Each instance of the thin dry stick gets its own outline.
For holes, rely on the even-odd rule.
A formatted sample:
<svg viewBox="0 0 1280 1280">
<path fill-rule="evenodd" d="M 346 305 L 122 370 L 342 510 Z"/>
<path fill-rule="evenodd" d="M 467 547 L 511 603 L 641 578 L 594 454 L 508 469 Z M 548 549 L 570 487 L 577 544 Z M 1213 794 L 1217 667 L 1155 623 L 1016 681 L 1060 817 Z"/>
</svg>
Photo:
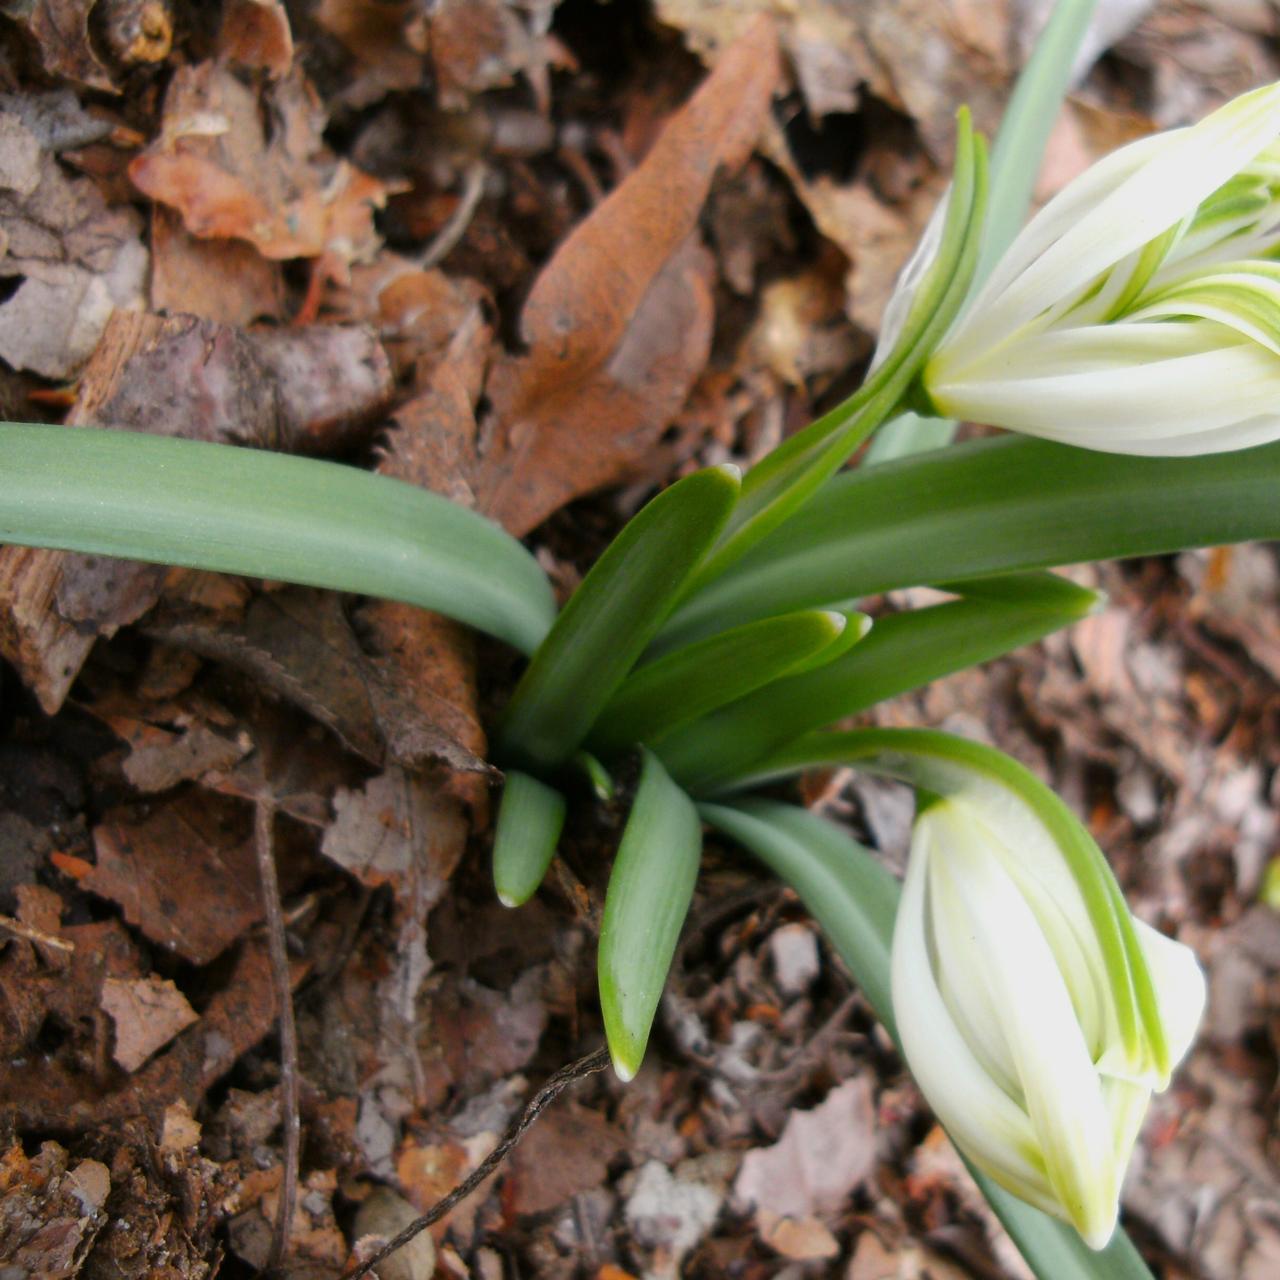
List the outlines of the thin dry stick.
<svg viewBox="0 0 1280 1280">
<path fill-rule="evenodd" d="M 607 1049 L 601 1048 L 562 1068 L 552 1075 L 528 1103 L 519 1117 L 509 1126 L 502 1139 L 494 1149 L 469 1176 L 421 1216 L 384 1245 L 372 1256 L 344 1274 L 340 1280 L 357 1280 L 366 1275 L 377 1265 L 448 1213 L 493 1173 L 543 1111 L 571 1083 L 608 1066 L 609 1060 Z"/>
<path fill-rule="evenodd" d="M 458 244 L 465 234 L 484 193 L 486 170 L 483 161 L 476 160 L 466 170 L 463 180 L 464 185 L 459 203 L 442 229 L 426 247 L 418 259 L 419 266 L 424 270 L 430 269 L 442 261 Z"/>
<path fill-rule="evenodd" d="M 268 796 L 258 796 L 255 805 L 254 842 L 261 886 L 273 983 L 280 1009 L 281 1101 L 284 1146 L 281 1194 L 273 1230 L 272 1244 L 265 1271 L 269 1273 L 276 1271 L 283 1261 L 289 1238 L 297 1194 L 300 1137 L 297 1044 L 284 925 L 274 853 L 274 803 Z"/>
</svg>

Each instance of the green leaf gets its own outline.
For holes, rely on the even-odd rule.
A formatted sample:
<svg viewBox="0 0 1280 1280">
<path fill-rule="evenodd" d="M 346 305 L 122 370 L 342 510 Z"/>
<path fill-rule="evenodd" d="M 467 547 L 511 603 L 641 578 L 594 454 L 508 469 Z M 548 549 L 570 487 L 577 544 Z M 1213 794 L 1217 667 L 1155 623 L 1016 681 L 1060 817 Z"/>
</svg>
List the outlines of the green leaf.
<svg viewBox="0 0 1280 1280">
<path fill-rule="evenodd" d="M 890 995 L 890 962 L 893 925 L 899 891 L 898 884 L 868 851 L 830 823 L 797 807 L 763 800 L 746 800 L 730 805 L 701 804 L 698 811 L 709 824 L 735 839 L 793 887 L 833 944 L 891 1036 L 897 1039 Z M 1014 1197 L 969 1165 L 969 1171 L 1039 1280 L 1152 1280 L 1151 1274 L 1125 1233 L 1119 1229 L 1106 1249 L 1092 1252 L 1073 1229 Z"/>
<path fill-rule="evenodd" d="M 1098 0 L 1059 0 L 1029 59 L 1019 76 L 992 147 L 990 196 L 981 254 L 970 292 L 979 289 L 1026 221 L 1034 187 L 1041 168 L 1048 139 L 1068 91 L 1074 66 Z"/>
<path fill-rule="evenodd" d="M 528 775 L 514 770 L 508 772 L 499 807 L 493 850 L 493 876 L 496 893 L 502 903 L 509 907 L 521 906 L 536 892 L 554 855 L 565 818 L 566 804 L 563 795 Z"/>
<path fill-rule="evenodd" d="M 856 447 L 896 409 L 928 356 L 950 325 L 966 293 L 979 252 L 987 189 L 986 149 L 983 140 L 974 134 L 968 112 L 959 112 L 955 168 L 938 253 L 920 283 L 892 351 L 858 392 L 767 455 L 747 474 L 741 499 L 721 540 L 690 586 L 690 594 L 716 577 L 777 526 L 792 516 L 847 460 Z"/>
<path fill-rule="evenodd" d="M 741 785 L 761 756 L 800 735 L 855 714 L 883 700 L 1034 641 L 1088 613 L 1095 606 L 1097 595 L 1067 584 L 1070 590 L 1046 606 L 1033 594 L 1022 602 L 968 599 L 878 618 L 868 636 L 843 657 L 816 670 L 776 681 L 668 737 L 657 748 L 671 774 L 697 795 Z"/>
<path fill-rule="evenodd" d="M 709 467 L 686 477 L 653 499 L 621 531 L 589 572 L 534 655 L 507 708 L 498 739 L 499 754 L 537 770 L 555 767 L 571 758 L 608 701 L 659 628 L 689 576 L 725 525 L 740 491 L 740 477 L 735 467 Z"/>
<path fill-rule="evenodd" d="M 706 634 L 774 614 L 855 601 L 866 596 L 911 585 L 963 581 L 1010 572 L 1280 536 L 1280 444 L 1192 458 L 1141 458 L 1107 454 L 1007 435 L 834 477 L 789 523 L 675 613 L 659 638 L 659 648 L 689 643 Z"/>
<path fill-rule="evenodd" d="M 1074 63 L 1096 6 L 1096 0 L 1059 0 L 1016 84 L 993 145 L 990 166 L 990 189 L 981 252 L 968 293 L 971 299 L 1025 222 L 1050 132 L 1065 99 Z M 952 441 L 957 424 L 949 419 L 923 418 L 908 412 L 884 426 L 871 441 L 862 465 L 873 465 L 946 446 Z"/>
<path fill-rule="evenodd" d="M 693 893 L 701 852 L 701 826 L 693 802 L 670 778 L 656 757 L 646 751 L 635 797 L 609 881 L 601 927 L 598 956 L 599 990 L 607 1040 L 616 1073 L 624 1082 L 633 1078 L 641 1063 L 655 1013 Z"/>
<path fill-rule="evenodd" d="M 0 430 L 0 542 L 77 551 L 268 578 L 394 599 L 441 612 L 532 652 L 550 627 L 556 609 L 546 576 L 523 547 L 492 522 L 433 493 L 395 480 L 333 463 L 228 446 L 112 430 L 1 423 Z"/>
<path fill-rule="evenodd" d="M 806 611 L 752 623 L 679 650 L 633 672 L 616 691 L 596 722 L 589 741 L 603 755 L 643 742 L 652 743 L 673 730 L 805 664 L 826 658 L 848 630 L 851 641 L 866 633 L 871 621 L 860 614 L 848 620 L 844 614 L 831 611 Z"/>
</svg>

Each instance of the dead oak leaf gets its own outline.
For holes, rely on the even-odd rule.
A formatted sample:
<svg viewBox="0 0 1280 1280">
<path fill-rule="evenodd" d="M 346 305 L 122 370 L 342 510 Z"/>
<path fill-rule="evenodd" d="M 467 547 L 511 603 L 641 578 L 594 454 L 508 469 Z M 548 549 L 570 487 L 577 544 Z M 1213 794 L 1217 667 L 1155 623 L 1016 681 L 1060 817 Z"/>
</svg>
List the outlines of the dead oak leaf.
<svg viewBox="0 0 1280 1280">
<path fill-rule="evenodd" d="M 383 207 L 390 188 L 342 160 L 335 160 L 322 141 L 327 116 L 312 86 L 298 69 L 256 94 L 221 63 L 207 62 L 178 70 L 166 96 L 161 135 L 129 165 L 130 178 L 143 193 L 178 210 L 189 232 L 201 238 L 243 238 L 269 259 L 324 258 L 332 273 L 341 277 L 352 262 L 369 260 L 381 244 L 373 223 L 374 210 Z M 274 125 L 268 135 L 264 114 Z"/>
<path fill-rule="evenodd" d="M 118 1065 L 127 1072 L 134 1072 L 156 1051 L 196 1020 L 198 1016 L 173 982 L 153 974 L 146 978 L 131 980 L 108 978 L 104 980 L 101 995 L 101 1007 L 112 1020 L 115 1036 L 113 1056 Z"/>
<path fill-rule="evenodd" d="M 743 162 L 763 129 L 780 70 L 774 26 L 762 17 L 725 53 L 702 86 L 665 127 L 640 165 L 576 228 L 535 282 L 521 316 L 521 333 L 529 353 L 498 362 L 487 386 L 498 431 L 482 466 L 479 506 L 514 532 L 521 535 L 571 498 L 633 475 L 687 395 L 708 353 L 712 320 L 711 261 L 694 234 L 716 170 Z"/>
</svg>

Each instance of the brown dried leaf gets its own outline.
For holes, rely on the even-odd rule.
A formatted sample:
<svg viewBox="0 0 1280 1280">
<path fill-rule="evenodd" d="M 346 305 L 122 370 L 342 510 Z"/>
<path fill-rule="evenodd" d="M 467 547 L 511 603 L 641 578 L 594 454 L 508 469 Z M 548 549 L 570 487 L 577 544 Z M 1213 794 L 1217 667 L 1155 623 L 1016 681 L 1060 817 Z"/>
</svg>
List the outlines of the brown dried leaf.
<svg viewBox="0 0 1280 1280">
<path fill-rule="evenodd" d="M 117 89 L 107 69 L 95 53 L 89 33 L 89 16 L 97 0 L 4 0 L 0 12 L 26 29 L 36 42 L 44 69 L 51 75 L 65 77 L 91 88 L 114 93 Z"/>
<path fill-rule="evenodd" d="M 780 1140 L 772 1146 L 747 1152 L 734 1184 L 734 1197 L 745 1205 L 754 1205 L 758 1217 L 802 1219 L 838 1210 L 852 1190 L 872 1172 L 875 1156 L 874 1127 L 870 1082 L 864 1077 L 852 1078 L 829 1093 L 824 1101 L 811 1111 L 792 1111 Z"/>
<path fill-rule="evenodd" d="M 285 294 L 281 264 L 266 259 L 245 241 L 199 239 L 185 230 L 178 214 L 158 203 L 152 209 L 150 302 L 153 310 L 173 315 L 187 314 L 220 324 L 244 326 L 258 320 L 279 320 L 285 317 Z"/>
<path fill-rule="evenodd" d="M 275 78 L 284 77 L 292 67 L 294 46 L 287 12 L 280 0 L 224 0 L 218 43 L 220 55 L 233 63 L 254 70 L 260 70 Z"/>
<path fill-rule="evenodd" d="M 439 103 L 448 110 L 465 110 L 471 95 L 512 84 L 517 73 L 545 68 L 548 55 L 545 39 L 532 35 L 518 16 L 517 8 L 507 0 L 441 0 L 432 8 L 427 22 L 426 37 L 437 79 Z"/>
<path fill-rule="evenodd" d="M 246 672 L 332 730 L 352 750 L 378 766 L 390 760 L 411 767 L 439 761 L 459 771 L 489 774 L 490 766 L 459 743 L 388 682 L 359 646 L 337 598 L 330 593 L 290 588 L 254 600 L 243 625 L 215 627 L 203 623 L 165 622 L 152 630 L 163 639 Z"/>
<path fill-rule="evenodd" d="M 136 1071 L 149 1057 L 197 1019 L 197 1015 L 173 982 L 153 974 L 146 978 L 131 980 L 108 978 L 103 982 L 100 1005 L 112 1020 L 115 1034 L 113 1056 L 121 1068 L 128 1072 Z"/>
<path fill-rule="evenodd" d="M 189 232 L 201 238 L 236 238 L 248 241 L 267 259 L 323 258 L 325 271 L 341 279 L 351 262 L 369 259 L 381 244 L 373 223 L 373 212 L 384 205 L 389 188 L 341 160 L 334 160 L 322 141 L 326 116 L 311 85 L 298 69 L 257 95 L 220 63 L 208 62 L 178 70 L 166 96 L 163 133 L 130 164 L 130 177 L 143 193 L 178 210 Z M 264 131 L 263 112 L 276 122 L 270 140 Z"/>
<path fill-rule="evenodd" d="M 251 750 L 252 743 L 244 732 L 231 740 L 192 716 L 180 715 L 171 730 L 146 720 L 118 716 L 108 719 L 109 726 L 128 745 L 129 753 L 123 764 L 123 772 L 132 786 L 143 794 L 166 791 L 181 782 L 200 778 L 208 772 L 229 770 Z"/>
<path fill-rule="evenodd" d="M 11 365 L 52 378 L 70 378 L 90 356 L 115 308 L 141 307 L 148 258 L 139 238 L 141 223 L 133 209 L 109 207 L 93 180 L 70 177 L 19 114 L 0 111 L 0 276 L 17 281 L 17 290 L 0 307 L 0 356 Z"/>
<path fill-rule="evenodd" d="M 521 535 L 571 498 L 634 474 L 687 394 L 709 351 L 712 316 L 711 284 L 713 264 L 693 234 L 716 169 L 741 163 L 760 134 L 780 72 L 774 28 L 762 18 L 727 52 L 699 90 L 669 122 L 643 161 L 571 235 L 536 281 L 522 314 L 521 332 L 530 354 L 501 361 L 490 375 L 488 390 L 499 432 L 481 467 L 479 507 Z"/>
<path fill-rule="evenodd" d="M 412 0 L 320 0 L 314 11 L 314 21 L 339 41 L 357 61 L 354 75 L 342 92 L 342 101 L 356 109 L 378 101 L 390 92 L 416 89 L 421 83 L 426 59 L 422 47 L 417 47 L 409 28 L 412 22 L 416 29 L 418 5 Z"/>
<path fill-rule="evenodd" d="M 20 1143 L 8 1149 L 0 1160 L 0 1259 L 21 1276 L 72 1277 L 79 1272 L 98 1233 L 108 1220 L 104 1207 L 112 1184 L 108 1168 L 95 1160 L 85 1160 L 68 1170 L 68 1153 L 55 1142 L 43 1142 L 38 1154 L 28 1160 Z"/>
<path fill-rule="evenodd" d="M 82 881 L 85 888 L 118 904 L 129 922 L 142 930 L 147 937 L 197 965 L 210 963 L 262 915 L 254 852 L 242 806 L 191 792 L 137 820 L 121 809 L 109 814 L 93 831 L 97 863 Z"/>
<path fill-rule="evenodd" d="M 505 1197 L 517 1214 L 537 1214 L 556 1208 L 581 1192 L 592 1190 L 607 1181 L 608 1164 L 627 1146 L 625 1137 L 597 1112 L 572 1104 L 564 1104 L 545 1113 L 517 1147 L 508 1167 Z"/>
<path fill-rule="evenodd" d="M 437 902 L 463 851 L 467 830 L 456 801 L 439 787 L 397 768 L 372 778 L 360 792 L 339 788 L 334 798 L 335 817 L 322 842 L 320 851 L 372 889 L 391 882 L 403 894 L 411 880 L 419 881 L 418 896 L 427 910 Z"/>
</svg>

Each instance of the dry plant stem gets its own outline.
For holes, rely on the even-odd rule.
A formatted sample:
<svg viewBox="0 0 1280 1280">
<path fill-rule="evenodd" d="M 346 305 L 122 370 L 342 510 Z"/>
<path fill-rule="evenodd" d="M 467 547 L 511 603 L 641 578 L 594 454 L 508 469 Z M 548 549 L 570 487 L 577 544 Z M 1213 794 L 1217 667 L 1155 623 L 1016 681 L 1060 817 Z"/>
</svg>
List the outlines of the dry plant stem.
<svg viewBox="0 0 1280 1280">
<path fill-rule="evenodd" d="M 465 171 L 463 179 L 463 190 L 458 204 L 446 223 L 428 245 L 419 257 L 419 265 L 423 271 L 435 267 L 460 243 L 468 228 L 483 195 L 486 167 L 483 161 L 477 159 Z"/>
<path fill-rule="evenodd" d="M 275 808 L 271 799 L 259 796 L 255 804 L 254 842 L 261 885 L 273 982 L 280 1008 L 281 1100 L 283 1131 L 283 1165 L 280 1200 L 273 1229 L 272 1245 L 265 1270 L 268 1274 L 275 1272 L 284 1260 L 296 1202 L 299 1165 L 299 1101 L 296 1030 L 293 1011 L 285 933 L 274 854 L 273 832 Z"/>
<path fill-rule="evenodd" d="M 518 1118 L 510 1125 L 499 1143 L 471 1174 L 421 1216 L 383 1246 L 373 1255 L 345 1273 L 339 1280 L 358 1280 L 372 1271 L 377 1265 L 446 1215 L 494 1172 L 541 1114 L 569 1084 L 608 1067 L 610 1060 L 607 1048 L 601 1048 L 560 1069 L 551 1076 L 528 1103 Z"/>
<path fill-rule="evenodd" d="M 0 915 L 0 929 L 35 944 L 70 953 L 75 951 L 75 944 L 23 923 L 8 916 Z"/>
</svg>

